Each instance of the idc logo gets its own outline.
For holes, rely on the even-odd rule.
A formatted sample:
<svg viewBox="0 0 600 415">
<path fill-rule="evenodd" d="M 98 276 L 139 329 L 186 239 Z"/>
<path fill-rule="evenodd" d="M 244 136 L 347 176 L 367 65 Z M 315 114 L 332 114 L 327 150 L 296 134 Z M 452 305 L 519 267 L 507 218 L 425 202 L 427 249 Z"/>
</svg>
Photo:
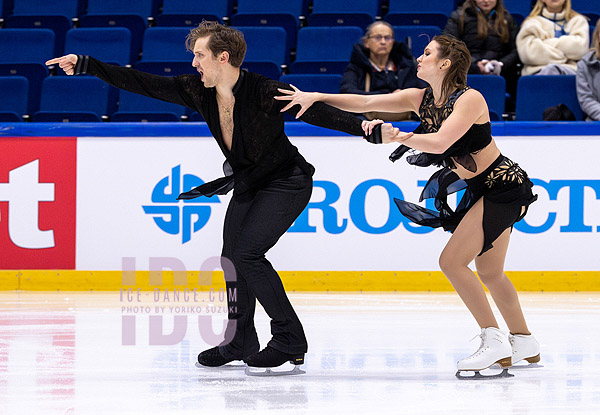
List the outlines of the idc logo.
<svg viewBox="0 0 600 415">
<path fill-rule="evenodd" d="M 221 203 L 217 195 L 211 198 L 203 197 L 183 201 L 177 199 L 178 195 L 204 183 L 199 177 L 189 174 L 181 175 L 181 166 L 179 165 L 171 169 L 171 175 L 163 178 L 154 187 L 151 198 L 152 205 L 142 206 L 146 214 L 151 215 L 157 226 L 167 234 L 175 235 L 182 234 L 182 244 L 189 242 L 193 234 L 205 226 L 210 217 L 211 208 L 208 204 Z"/>
<path fill-rule="evenodd" d="M 3 160 L 0 166 L 0 253 L 0 269 L 75 269 L 76 177 L 76 140 L 72 138 L 38 138 L 34 139 L 22 138 L 3 138 L 0 142 L 0 150 Z"/>
</svg>

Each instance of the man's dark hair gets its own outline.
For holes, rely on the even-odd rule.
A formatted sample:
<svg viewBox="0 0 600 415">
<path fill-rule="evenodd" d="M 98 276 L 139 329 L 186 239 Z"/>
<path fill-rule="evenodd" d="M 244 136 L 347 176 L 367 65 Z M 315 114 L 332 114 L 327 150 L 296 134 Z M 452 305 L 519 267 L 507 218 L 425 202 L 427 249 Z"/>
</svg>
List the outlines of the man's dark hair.
<svg viewBox="0 0 600 415">
<path fill-rule="evenodd" d="M 186 48 L 193 52 L 194 45 L 199 38 L 210 37 L 207 45 L 215 57 L 220 53 L 224 51 L 229 52 L 229 63 L 235 67 L 240 67 L 244 59 L 246 51 L 246 43 L 243 34 L 237 30 L 212 21 L 204 21 L 196 28 L 192 29 L 186 38 Z"/>
</svg>

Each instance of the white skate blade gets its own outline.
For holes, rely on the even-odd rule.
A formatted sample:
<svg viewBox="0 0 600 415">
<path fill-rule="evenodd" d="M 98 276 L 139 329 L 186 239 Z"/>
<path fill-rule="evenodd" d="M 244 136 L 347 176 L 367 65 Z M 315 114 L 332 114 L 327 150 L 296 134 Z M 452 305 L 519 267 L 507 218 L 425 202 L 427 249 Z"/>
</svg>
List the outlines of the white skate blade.
<svg viewBox="0 0 600 415">
<path fill-rule="evenodd" d="M 209 366 L 204 366 L 197 362 L 195 362 L 195 366 L 200 369 L 207 370 L 213 370 L 217 371 L 222 370 L 241 370 L 247 367 L 248 366 L 244 363 L 230 363 L 220 366 L 213 367 Z"/>
<path fill-rule="evenodd" d="M 245 374 L 249 376 L 260 376 L 264 377 L 271 376 L 284 376 L 304 374 L 307 373 L 303 370 L 299 368 L 301 367 L 297 365 L 290 370 L 285 370 L 283 366 L 281 366 L 274 368 L 266 368 L 252 367 L 248 366 L 245 370 Z"/>
<path fill-rule="evenodd" d="M 457 371 L 455 375 L 458 379 L 465 380 L 482 380 L 506 378 L 514 377 L 514 375 L 508 372 L 508 368 L 504 368 L 499 372 L 491 367 L 486 369 L 477 371 L 471 371 L 461 370 Z M 483 374 L 480 372 L 484 372 Z"/>
</svg>

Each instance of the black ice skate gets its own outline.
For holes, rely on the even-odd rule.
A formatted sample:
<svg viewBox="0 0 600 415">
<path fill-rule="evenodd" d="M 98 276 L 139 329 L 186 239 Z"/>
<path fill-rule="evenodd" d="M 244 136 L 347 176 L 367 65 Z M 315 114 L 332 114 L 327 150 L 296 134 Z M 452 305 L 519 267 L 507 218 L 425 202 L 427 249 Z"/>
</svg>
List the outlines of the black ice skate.
<svg viewBox="0 0 600 415">
<path fill-rule="evenodd" d="M 244 364 L 229 364 L 232 362 L 237 362 L 240 360 L 232 359 L 228 359 L 222 356 L 217 346 L 202 352 L 198 355 L 198 362 L 195 363 L 196 367 L 201 368 L 205 367 L 212 368 L 232 369 L 239 368 L 243 368 L 247 366 Z"/>
<path fill-rule="evenodd" d="M 248 366 L 246 369 L 246 374 L 252 376 L 273 376 L 292 375 L 302 374 L 307 373 L 298 367 L 304 363 L 304 354 L 290 354 L 279 351 L 269 346 L 266 347 L 266 348 L 259 352 L 249 356 L 244 360 Z M 295 366 L 290 370 L 279 370 L 279 367 L 288 362 Z"/>
</svg>

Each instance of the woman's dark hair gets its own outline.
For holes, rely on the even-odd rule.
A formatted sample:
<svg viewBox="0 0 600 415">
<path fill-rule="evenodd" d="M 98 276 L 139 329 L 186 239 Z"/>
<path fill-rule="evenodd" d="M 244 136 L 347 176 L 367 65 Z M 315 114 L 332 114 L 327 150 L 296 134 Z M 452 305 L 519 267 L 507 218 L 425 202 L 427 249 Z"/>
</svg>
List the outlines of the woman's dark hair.
<svg viewBox="0 0 600 415">
<path fill-rule="evenodd" d="M 498 35 L 502 43 L 508 43 L 510 36 L 507 20 L 508 13 L 505 8 L 502 0 L 497 0 L 496 6 L 486 18 L 477 5 L 475 0 L 466 0 L 463 5 L 459 20 L 460 32 L 463 33 L 466 10 L 470 8 L 476 12 L 477 18 L 477 37 L 482 40 L 488 36 L 488 30 L 492 28 L 490 19 L 493 12 L 496 16 L 493 28 Z"/>
<path fill-rule="evenodd" d="M 442 83 L 442 94 L 446 99 L 454 90 L 464 88 L 467 84 L 467 75 L 471 60 L 470 53 L 465 43 L 461 40 L 449 35 L 438 35 L 431 40 L 437 42 L 438 46 L 438 53 L 437 57 L 441 60 L 446 59 L 450 60 L 451 64 Z"/>
</svg>

